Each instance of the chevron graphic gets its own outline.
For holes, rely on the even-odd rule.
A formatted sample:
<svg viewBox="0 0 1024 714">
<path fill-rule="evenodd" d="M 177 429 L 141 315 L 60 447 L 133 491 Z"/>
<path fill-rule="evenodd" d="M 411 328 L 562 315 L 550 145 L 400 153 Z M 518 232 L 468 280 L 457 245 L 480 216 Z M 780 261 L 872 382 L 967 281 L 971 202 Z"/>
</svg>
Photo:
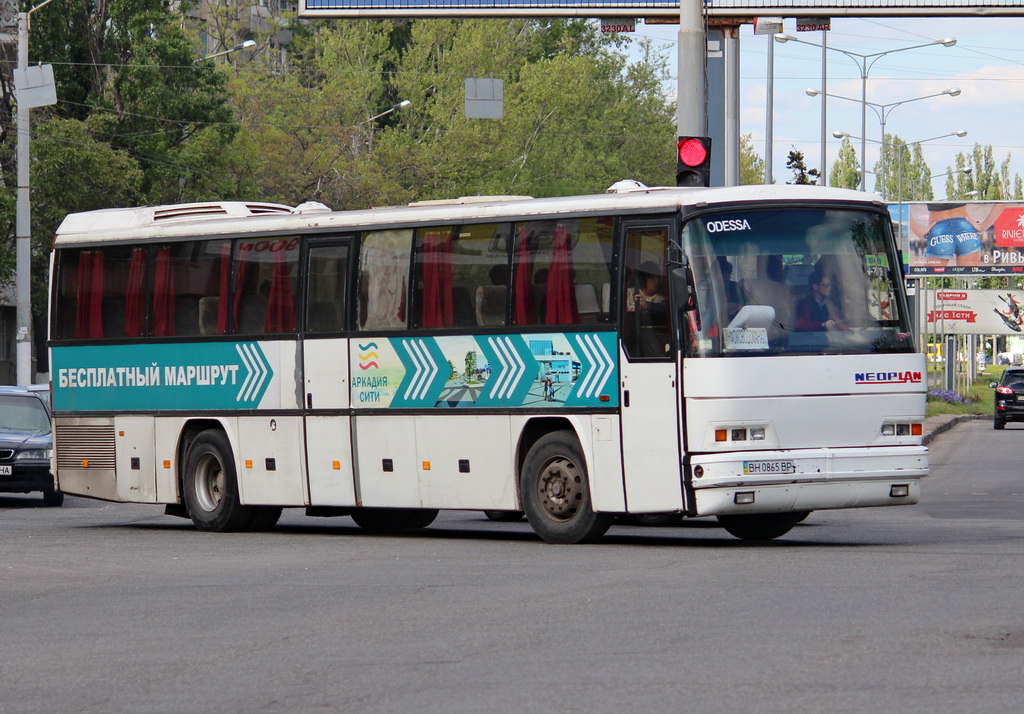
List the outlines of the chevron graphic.
<svg viewBox="0 0 1024 714">
<path fill-rule="evenodd" d="M 433 338 L 411 338 L 391 340 L 405 369 L 405 375 L 391 407 L 415 407 L 434 406 L 449 374 L 448 362 Z"/>
<path fill-rule="evenodd" d="M 422 340 L 409 340 L 403 344 L 414 366 L 414 372 L 409 380 L 403 396 L 406 400 L 415 401 L 421 400 L 426 396 L 427 388 L 438 371 L 437 365 L 432 361 Z"/>
<path fill-rule="evenodd" d="M 577 387 L 577 395 L 582 398 L 592 398 L 601 394 L 614 369 L 614 362 L 604 346 L 593 333 L 584 333 L 575 335 L 576 342 L 587 359 L 592 363 L 592 367 Z"/>
<path fill-rule="evenodd" d="M 521 335 L 497 335 L 484 338 L 479 336 L 476 341 L 491 367 L 492 373 L 483 391 L 476 401 L 476 406 L 521 406 L 537 374 L 539 366 L 527 348 Z"/>
<path fill-rule="evenodd" d="M 590 332 L 566 335 L 581 364 L 580 374 L 572 391 L 566 400 L 565 405 L 574 407 L 613 406 L 618 405 L 617 348 L 617 338 L 614 332 Z M 601 397 L 607 397 L 603 402 Z"/>
<path fill-rule="evenodd" d="M 240 343 L 234 345 L 246 371 L 246 374 L 235 400 L 241 402 L 258 402 L 265 388 L 265 385 L 272 373 L 260 347 L 255 343 Z"/>
</svg>

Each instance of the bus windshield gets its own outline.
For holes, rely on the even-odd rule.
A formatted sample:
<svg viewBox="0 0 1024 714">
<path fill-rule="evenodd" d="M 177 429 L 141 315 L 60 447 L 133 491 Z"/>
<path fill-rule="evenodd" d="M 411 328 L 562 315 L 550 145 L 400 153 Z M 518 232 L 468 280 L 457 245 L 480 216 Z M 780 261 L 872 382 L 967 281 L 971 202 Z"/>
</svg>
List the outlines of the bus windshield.
<svg viewBox="0 0 1024 714">
<path fill-rule="evenodd" d="M 884 214 L 855 210 L 780 207 L 760 209 L 739 209 L 700 215 L 683 225 L 682 245 L 692 267 L 697 291 L 697 310 L 690 316 L 686 351 L 691 357 L 914 352 L 908 319 L 894 282 L 901 279 L 901 268 L 891 248 L 891 230 Z"/>
</svg>

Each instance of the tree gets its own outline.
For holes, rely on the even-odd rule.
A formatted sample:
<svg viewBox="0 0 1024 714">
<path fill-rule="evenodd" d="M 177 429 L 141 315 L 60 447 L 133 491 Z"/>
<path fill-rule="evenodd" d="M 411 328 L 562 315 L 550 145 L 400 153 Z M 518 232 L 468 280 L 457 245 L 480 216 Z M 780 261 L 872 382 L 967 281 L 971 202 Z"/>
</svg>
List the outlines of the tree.
<svg viewBox="0 0 1024 714">
<path fill-rule="evenodd" d="M 765 160 L 757 154 L 754 148 L 751 134 L 743 134 L 740 138 L 740 185 L 756 185 L 765 183 Z"/>
<path fill-rule="evenodd" d="M 475 194 L 527 194 L 540 196 L 601 191 L 623 177 L 661 185 L 672 183 L 673 110 L 664 93 L 665 61 L 648 47 L 640 60 L 631 64 L 616 49 L 615 40 L 600 36 L 591 23 L 562 20 L 388 20 L 309 24 L 309 35 L 298 37 L 295 69 L 280 77 L 259 64 L 240 68 L 232 86 L 244 130 L 238 137 L 249 155 L 260 157 L 255 176 L 276 198 L 291 203 L 314 198 L 339 209 Z M 496 120 L 466 119 L 464 111 L 464 79 L 490 76 L 504 80 L 504 118 Z M 403 99 L 412 105 L 374 121 L 367 120 Z"/>
<path fill-rule="evenodd" d="M 833 163 L 829 179 L 830 185 L 834 187 L 853 189 L 858 189 L 861 184 L 861 169 L 856 152 L 849 137 L 843 137 L 837 158 Z"/>
<path fill-rule="evenodd" d="M 991 145 L 983 146 L 976 143 L 970 154 L 958 153 L 954 160 L 954 166 L 947 169 L 949 173 L 946 183 L 946 195 L 951 198 L 966 198 L 970 193 L 975 200 L 1008 200 L 1020 197 L 1021 181 L 1019 175 L 1010 176 L 1009 169 L 1010 155 L 1007 155 L 1001 163 L 997 165 Z M 969 169 L 970 173 L 964 173 L 963 169 Z"/>
<path fill-rule="evenodd" d="M 932 198 L 932 189 L 930 181 L 931 171 L 924 158 L 920 143 L 908 145 L 897 135 L 887 134 L 882 154 L 875 166 L 875 191 L 883 192 L 886 199 L 892 201 L 915 200 L 927 200 Z M 884 186 L 879 182 L 884 179 Z"/>
<path fill-rule="evenodd" d="M 37 322 L 46 311 L 46 261 L 55 228 L 66 213 L 132 203 L 155 203 L 216 196 L 229 198 L 246 185 L 246 171 L 237 169 L 236 154 L 229 149 L 236 127 L 228 100 L 223 72 L 197 57 L 191 40 L 181 28 L 181 14 L 168 10 L 164 0 L 108 0 L 99 4 L 86 0 L 67 0 L 34 16 L 29 61 L 53 63 L 59 104 L 33 110 L 32 178 L 32 309 Z M 15 228 L 16 159 L 13 84 L 7 80 L 0 84 L 0 221 L 5 229 L 0 237 L 0 281 L 10 281 Z M 36 354 L 45 355 L 45 330 L 35 329 Z M 12 43 L 4 43 L 6 66 L 13 66 Z"/>
<path fill-rule="evenodd" d="M 817 185 L 817 181 L 819 174 L 818 169 L 807 169 L 804 158 L 804 153 L 794 148 L 791 149 L 788 155 L 786 167 L 794 173 L 794 179 L 787 184 L 808 185 Z"/>
</svg>

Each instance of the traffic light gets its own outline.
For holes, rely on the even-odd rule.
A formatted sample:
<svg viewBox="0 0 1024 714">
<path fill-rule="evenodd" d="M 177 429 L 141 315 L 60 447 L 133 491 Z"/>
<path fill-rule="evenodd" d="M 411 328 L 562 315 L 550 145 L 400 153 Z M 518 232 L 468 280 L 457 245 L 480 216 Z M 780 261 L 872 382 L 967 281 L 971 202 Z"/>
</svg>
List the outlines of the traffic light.
<svg viewBox="0 0 1024 714">
<path fill-rule="evenodd" d="M 683 187 L 706 187 L 710 185 L 711 156 L 711 137 L 679 137 L 677 147 L 677 178 L 676 185 Z"/>
</svg>

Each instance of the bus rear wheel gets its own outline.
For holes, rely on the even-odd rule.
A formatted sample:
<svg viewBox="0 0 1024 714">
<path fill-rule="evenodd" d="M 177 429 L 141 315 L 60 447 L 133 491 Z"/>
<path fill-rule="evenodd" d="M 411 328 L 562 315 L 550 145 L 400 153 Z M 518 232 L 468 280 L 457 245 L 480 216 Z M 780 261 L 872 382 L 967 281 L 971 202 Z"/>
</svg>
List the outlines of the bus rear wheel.
<svg viewBox="0 0 1024 714">
<path fill-rule="evenodd" d="M 732 535 L 742 540 L 757 541 L 772 540 L 786 534 L 798 523 L 808 516 L 809 512 L 796 512 L 792 513 L 770 514 L 730 515 L 721 515 L 717 517 L 723 528 Z"/>
<path fill-rule="evenodd" d="M 209 430 L 200 433 L 189 447 L 184 474 L 184 499 L 186 510 L 197 529 L 205 531 L 226 532 L 246 530 L 253 521 L 255 510 L 240 503 L 235 466 L 227 438 L 221 431 Z"/>
<path fill-rule="evenodd" d="M 250 521 L 243 530 L 254 532 L 263 532 L 272 530 L 279 520 L 283 510 L 281 507 L 263 506 L 249 508 L 253 511 L 253 515 Z"/>
<path fill-rule="evenodd" d="M 608 529 L 613 521 L 611 515 L 595 513 L 592 507 L 586 464 L 577 439 L 571 431 L 564 430 L 545 435 L 534 444 L 526 456 L 520 477 L 521 500 L 527 519 L 534 531 L 546 542 L 560 544 L 592 542 L 598 540 Z"/>
</svg>

